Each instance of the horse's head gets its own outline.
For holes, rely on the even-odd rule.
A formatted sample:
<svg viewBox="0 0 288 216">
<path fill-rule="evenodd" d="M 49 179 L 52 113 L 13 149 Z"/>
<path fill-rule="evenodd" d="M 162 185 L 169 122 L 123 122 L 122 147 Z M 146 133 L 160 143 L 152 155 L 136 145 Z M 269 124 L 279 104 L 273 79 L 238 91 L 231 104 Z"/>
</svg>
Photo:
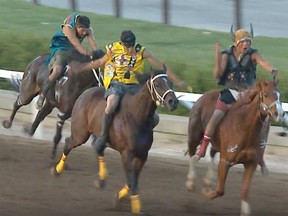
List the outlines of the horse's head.
<svg viewBox="0 0 288 216">
<path fill-rule="evenodd" d="M 284 112 L 280 101 L 280 94 L 277 88 L 278 82 L 279 81 L 272 80 L 270 81 L 262 81 L 257 83 L 257 86 L 260 90 L 260 112 L 263 114 L 267 115 L 277 122 L 281 120 L 282 117 Z"/>
<path fill-rule="evenodd" d="M 167 77 L 166 70 L 154 70 L 150 72 L 150 79 L 146 82 L 151 95 L 152 100 L 154 101 L 157 106 L 162 106 L 166 105 L 166 106 L 170 112 L 176 109 L 178 105 L 178 100 L 174 92 L 171 88 L 170 82 Z"/>
</svg>

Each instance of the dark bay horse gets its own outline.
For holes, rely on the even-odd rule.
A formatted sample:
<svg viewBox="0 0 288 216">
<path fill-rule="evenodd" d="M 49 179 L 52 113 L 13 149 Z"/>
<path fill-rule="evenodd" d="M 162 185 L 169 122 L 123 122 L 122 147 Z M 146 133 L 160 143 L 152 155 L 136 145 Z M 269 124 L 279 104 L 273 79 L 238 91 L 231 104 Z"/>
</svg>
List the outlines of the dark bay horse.
<svg viewBox="0 0 288 216">
<path fill-rule="evenodd" d="M 116 202 L 118 203 L 130 194 L 131 204 L 131 209 L 132 213 L 139 213 L 141 210 L 141 202 L 138 193 L 138 180 L 141 170 L 147 159 L 149 151 L 152 145 L 153 139 L 153 117 L 156 111 L 157 105 L 166 105 L 169 111 L 175 110 L 178 104 L 178 100 L 173 90 L 170 88 L 165 71 L 159 70 L 151 72 L 151 76 L 141 87 L 136 93 L 132 94 L 127 92 L 122 98 L 119 109 L 115 114 L 109 130 L 108 142 L 110 147 L 116 150 L 120 153 L 127 179 L 126 185 L 117 193 Z M 104 99 L 104 89 L 99 87 L 95 87 L 87 90 L 78 98 L 72 111 L 71 124 L 71 136 L 67 139 L 61 159 L 52 171 L 56 175 L 61 173 L 64 168 L 64 164 L 68 154 L 74 148 L 86 142 L 91 134 L 99 135 L 101 130 L 101 123 L 106 101 Z M 99 166 L 99 186 L 103 187 L 107 177 L 106 167 L 104 157 L 98 154 Z"/>
<path fill-rule="evenodd" d="M 218 173 L 216 189 L 212 191 L 213 172 L 208 172 L 207 176 L 204 180 L 205 186 L 203 190 L 203 195 L 211 199 L 224 195 L 224 188 L 229 169 L 232 166 L 236 164 L 244 164 L 244 169 L 241 193 L 241 215 L 250 215 L 251 211 L 248 199 L 248 194 L 253 174 L 257 166 L 261 139 L 261 131 L 264 120 L 269 117 L 276 121 L 280 120 L 283 112 L 279 99 L 280 95 L 277 90 L 277 82 L 273 81 L 258 81 L 255 86 L 242 94 L 238 101 L 234 103 L 216 130 L 211 142 L 211 156 L 213 157 L 217 151 L 221 154 L 218 166 Z M 219 91 L 211 91 L 202 95 L 192 108 L 190 113 L 188 129 L 188 145 L 190 158 L 189 169 L 186 186 L 189 190 L 193 190 L 197 175 L 195 167 L 198 160 L 196 159 L 195 154 L 197 147 L 201 142 L 205 128 L 214 110 L 216 101 L 219 95 Z"/>
<path fill-rule="evenodd" d="M 98 69 L 92 71 L 92 68 L 86 71 L 77 72 L 88 65 L 89 65 L 91 60 L 86 63 L 82 63 L 74 61 L 70 62 L 66 68 L 66 72 L 56 83 L 55 88 L 51 88 L 48 93 L 45 104 L 41 110 L 39 110 L 32 124 L 24 128 L 24 132 L 31 136 L 34 134 L 41 121 L 43 121 L 46 116 L 50 114 L 55 107 L 59 109 L 56 129 L 56 133 L 54 137 L 54 145 L 51 158 L 54 159 L 56 152 L 56 148 L 62 137 L 62 132 L 63 126 L 66 120 L 71 117 L 72 109 L 76 100 L 82 92 L 91 87 L 99 85 L 100 78 L 98 81 L 95 77 L 95 72 L 99 79 Z M 14 104 L 12 113 L 9 120 L 4 120 L 2 124 L 5 128 L 11 128 L 16 113 L 21 107 L 30 103 L 39 93 L 45 80 L 48 79 L 49 73 L 48 66 L 44 63 L 49 56 L 49 54 L 45 54 L 39 56 L 29 63 L 24 72 L 22 80 L 14 82 L 14 86 L 18 90 L 19 94 Z M 93 51 L 93 59 L 97 59 L 101 57 L 105 54 L 102 50 Z"/>
</svg>

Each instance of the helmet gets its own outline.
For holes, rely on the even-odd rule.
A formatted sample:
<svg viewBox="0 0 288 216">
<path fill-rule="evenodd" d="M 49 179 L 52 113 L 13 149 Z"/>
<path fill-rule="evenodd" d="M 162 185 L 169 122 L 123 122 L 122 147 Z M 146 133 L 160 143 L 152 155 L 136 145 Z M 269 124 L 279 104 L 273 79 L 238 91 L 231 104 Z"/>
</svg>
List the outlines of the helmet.
<svg viewBox="0 0 288 216">
<path fill-rule="evenodd" d="M 245 40 L 250 40 L 252 43 L 253 33 L 253 28 L 251 23 L 250 26 L 250 32 L 248 32 L 248 31 L 244 29 L 241 29 L 237 30 L 234 34 L 233 29 L 233 24 L 231 27 L 231 31 L 232 41 L 233 41 L 235 46 L 236 46 L 241 42 Z"/>
<path fill-rule="evenodd" d="M 124 46 L 131 47 L 135 45 L 136 39 L 136 38 L 133 32 L 129 30 L 125 30 L 127 31 L 123 31 L 121 35 L 121 38 L 120 39 Z"/>
</svg>

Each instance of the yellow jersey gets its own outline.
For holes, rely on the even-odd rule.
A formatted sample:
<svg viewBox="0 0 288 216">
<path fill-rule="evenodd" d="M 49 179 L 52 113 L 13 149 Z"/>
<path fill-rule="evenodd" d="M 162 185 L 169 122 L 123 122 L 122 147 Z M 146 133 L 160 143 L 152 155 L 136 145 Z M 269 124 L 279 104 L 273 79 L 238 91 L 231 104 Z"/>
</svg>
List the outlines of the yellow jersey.
<svg viewBox="0 0 288 216">
<path fill-rule="evenodd" d="M 106 45 L 105 47 L 108 58 L 105 64 L 104 71 L 104 86 L 107 90 L 112 80 L 116 80 L 122 83 L 127 84 L 138 84 L 135 74 L 135 72 L 143 73 L 144 69 L 144 64 L 143 53 L 146 47 L 143 47 L 139 44 L 136 43 L 131 54 L 126 51 L 124 46 L 123 46 L 120 41 Z"/>
</svg>

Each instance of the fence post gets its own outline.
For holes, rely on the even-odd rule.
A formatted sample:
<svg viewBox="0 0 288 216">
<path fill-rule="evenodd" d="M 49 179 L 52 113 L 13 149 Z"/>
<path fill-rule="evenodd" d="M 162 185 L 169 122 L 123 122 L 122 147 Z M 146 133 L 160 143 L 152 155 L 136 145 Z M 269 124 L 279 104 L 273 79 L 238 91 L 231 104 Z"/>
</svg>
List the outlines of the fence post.
<svg viewBox="0 0 288 216">
<path fill-rule="evenodd" d="M 163 17 L 163 19 L 164 24 L 169 24 L 169 7 L 170 9 L 169 4 L 170 3 L 169 0 L 162 0 Z"/>
<path fill-rule="evenodd" d="M 77 0 L 70 0 L 71 9 L 72 11 L 76 11 L 77 9 Z"/>
<path fill-rule="evenodd" d="M 39 1 L 37 0 L 32 0 L 33 4 L 38 5 L 39 5 Z"/>
<path fill-rule="evenodd" d="M 114 6 L 115 16 L 118 18 L 122 17 L 121 16 L 121 4 L 122 6 L 121 2 L 122 4 L 121 0 L 114 0 Z"/>
<path fill-rule="evenodd" d="M 236 29 L 240 29 L 242 27 L 242 23 L 241 8 L 241 0 L 235 0 L 235 19 Z"/>
</svg>

